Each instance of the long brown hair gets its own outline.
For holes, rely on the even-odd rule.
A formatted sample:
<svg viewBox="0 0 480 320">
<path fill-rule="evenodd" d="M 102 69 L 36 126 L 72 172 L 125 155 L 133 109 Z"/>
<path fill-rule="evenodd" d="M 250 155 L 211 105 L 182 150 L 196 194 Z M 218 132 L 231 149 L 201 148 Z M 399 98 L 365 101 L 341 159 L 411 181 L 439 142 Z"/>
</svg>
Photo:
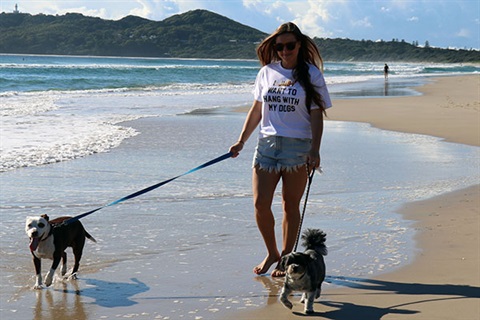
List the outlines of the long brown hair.
<svg viewBox="0 0 480 320">
<path fill-rule="evenodd" d="M 302 33 L 298 27 L 293 22 L 288 22 L 279 26 L 276 31 L 261 42 L 257 48 L 257 55 L 262 66 L 281 60 L 277 52 L 274 48 L 277 36 L 287 33 L 291 33 L 295 36 L 296 40 L 300 42 L 300 46 L 297 58 L 297 64 L 293 72 L 294 77 L 304 89 L 306 93 L 306 104 L 309 111 L 312 103 L 312 102 L 319 106 L 325 114 L 325 106 L 321 96 L 312 84 L 310 79 L 308 63 L 314 65 L 323 72 L 323 61 L 318 48 L 313 40 L 308 36 Z"/>
</svg>

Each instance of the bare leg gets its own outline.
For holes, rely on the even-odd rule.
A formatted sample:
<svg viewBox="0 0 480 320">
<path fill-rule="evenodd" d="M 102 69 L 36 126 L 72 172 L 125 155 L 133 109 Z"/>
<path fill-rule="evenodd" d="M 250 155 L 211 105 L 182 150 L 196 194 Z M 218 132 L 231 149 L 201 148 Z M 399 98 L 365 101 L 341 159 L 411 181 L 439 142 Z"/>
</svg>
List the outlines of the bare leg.
<svg viewBox="0 0 480 320">
<path fill-rule="evenodd" d="M 255 167 L 253 170 L 253 176 L 252 181 L 254 204 L 255 216 L 257 225 L 266 245 L 267 253 L 266 257 L 258 266 L 254 267 L 253 272 L 258 275 L 266 273 L 273 264 L 279 261 L 280 257 L 277 247 L 275 232 L 275 219 L 271 207 L 275 190 L 280 178 L 280 173 L 268 172 Z"/>
<path fill-rule="evenodd" d="M 282 176 L 283 190 L 282 189 L 283 207 L 284 213 L 282 222 L 283 242 L 281 256 L 286 255 L 293 251 L 297 236 L 300 220 L 300 204 L 307 182 L 307 173 L 305 167 L 299 167 L 296 171 L 290 172 L 282 172 Z M 272 276 L 285 276 L 285 271 L 276 269 L 272 272 Z"/>
</svg>

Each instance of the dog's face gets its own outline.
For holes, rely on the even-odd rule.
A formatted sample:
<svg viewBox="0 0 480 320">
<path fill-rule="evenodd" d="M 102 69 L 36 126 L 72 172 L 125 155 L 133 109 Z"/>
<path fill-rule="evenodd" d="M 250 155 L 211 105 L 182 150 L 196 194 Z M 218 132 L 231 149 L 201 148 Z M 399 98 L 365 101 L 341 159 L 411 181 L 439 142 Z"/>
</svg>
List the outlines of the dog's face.
<svg viewBox="0 0 480 320">
<path fill-rule="evenodd" d="M 288 276 L 292 279 L 298 279 L 302 277 L 306 272 L 309 259 L 309 256 L 305 254 L 297 252 L 293 252 L 283 257 L 281 263 L 284 269 Z"/>
<path fill-rule="evenodd" d="M 30 247 L 31 251 L 35 251 L 37 249 L 38 245 L 42 239 L 45 239 L 48 235 L 50 231 L 50 225 L 48 221 L 48 216 L 44 215 L 38 217 L 26 217 L 26 225 L 25 230 L 27 235 L 30 239 Z"/>
</svg>

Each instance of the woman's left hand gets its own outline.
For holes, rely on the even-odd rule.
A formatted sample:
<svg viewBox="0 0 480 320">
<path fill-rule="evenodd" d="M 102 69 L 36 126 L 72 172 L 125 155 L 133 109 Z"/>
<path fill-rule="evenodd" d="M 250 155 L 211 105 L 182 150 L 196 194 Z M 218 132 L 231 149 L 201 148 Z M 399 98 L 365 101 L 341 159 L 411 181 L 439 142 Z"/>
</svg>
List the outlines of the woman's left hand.
<svg viewBox="0 0 480 320">
<path fill-rule="evenodd" d="M 320 155 L 318 151 L 311 150 L 307 156 L 307 159 L 306 164 L 308 165 L 309 169 L 316 169 L 320 167 Z"/>
</svg>

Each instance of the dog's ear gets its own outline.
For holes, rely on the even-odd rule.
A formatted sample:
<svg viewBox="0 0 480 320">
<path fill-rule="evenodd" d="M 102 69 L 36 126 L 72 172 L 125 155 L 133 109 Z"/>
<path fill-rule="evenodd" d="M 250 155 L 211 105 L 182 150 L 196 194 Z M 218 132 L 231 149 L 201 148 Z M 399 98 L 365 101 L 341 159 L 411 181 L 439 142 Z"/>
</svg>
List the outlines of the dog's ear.
<svg viewBox="0 0 480 320">
<path fill-rule="evenodd" d="M 44 214 L 40 216 L 45 219 L 47 221 L 49 221 L 49 218 L 47 214 Z"/>
</svg>

